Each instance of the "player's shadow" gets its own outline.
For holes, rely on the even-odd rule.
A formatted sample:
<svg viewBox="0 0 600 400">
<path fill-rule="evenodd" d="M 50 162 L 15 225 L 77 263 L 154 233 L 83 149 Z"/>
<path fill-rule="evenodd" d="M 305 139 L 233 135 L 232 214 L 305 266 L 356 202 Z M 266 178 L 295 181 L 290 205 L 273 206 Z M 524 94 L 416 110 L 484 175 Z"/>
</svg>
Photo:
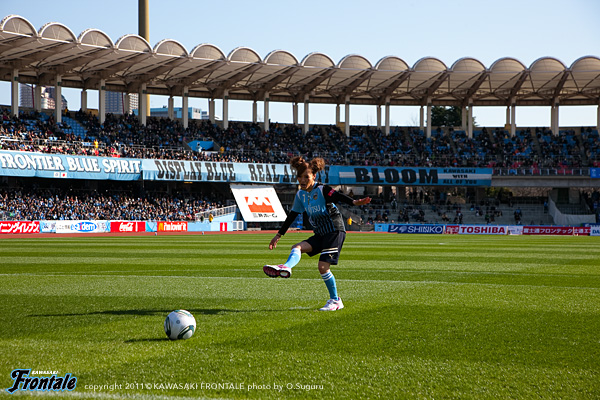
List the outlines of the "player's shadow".
<svg viewBox="0 0 600 400">
<path fill-rule="evenodd" d="M 72 313 L 50 314 L 32 314 L 27 316 L 32 317 L 70 317 L 100 315 L 144 316 L 152 316 L 156 315 L 165 316 L 169 314 L 173 309 L 165 310 L 155 310 L 133 309 L 128 310 L 114 310 L 96 311 L 84 313 Z M 238 310 L 238 309 L 187 309 L 194 315 L 215 315 L 231 313 L 242 313 L 265 312 L 270 312 L 289 311 L 283 309 L 279 310 L 275 309 Z"/>
</svg>

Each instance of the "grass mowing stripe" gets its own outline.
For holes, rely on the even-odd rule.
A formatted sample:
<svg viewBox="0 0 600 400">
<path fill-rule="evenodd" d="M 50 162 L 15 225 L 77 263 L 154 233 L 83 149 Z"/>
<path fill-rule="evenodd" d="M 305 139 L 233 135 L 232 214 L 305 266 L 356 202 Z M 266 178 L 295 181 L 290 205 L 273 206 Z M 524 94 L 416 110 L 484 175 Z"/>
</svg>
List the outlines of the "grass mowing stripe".
<svg viewBox="0 0 600 400">
<path fill-rule="evenodd" d="M 399 284 L 436 284 L 459 285 L 492 286 L 505 286 L 518 287 L 520 286 L 527 287 L 531 286 L 567 289 L 600 290 L 599 287 L 542 285 L 541 284 L 533 285 L 517 284 L 513 283 L 509 284 L 487 283 L 477 282 L 452 282 L 437 280 L 409 280 L 355 279 L 349 278 L 348 282 Z M 124 275 L 108 274 L 104 275 L 100 274 L 86 274 L 87 277 L 97 277 L 128 278 L 133 278 L 137 279 L 142 278 L 193 279 L 215 279 L 220 280 L 225 278 L 222 276 L 205 276 L 169 275 Z M 49 273 L 31 274 L 0 274 L 0 276 L 26 276 L 31 277 L 35 276 L 42 277 L 80 277 L 82 274 L 55 274 Z M 228 279 L 249 280 L 254 279 L 263 281 L 265 277 L 225 277 Z M 294 278 L 298 281 L 314 281 L 321 282 L 318 278 Z"/>
</svg>

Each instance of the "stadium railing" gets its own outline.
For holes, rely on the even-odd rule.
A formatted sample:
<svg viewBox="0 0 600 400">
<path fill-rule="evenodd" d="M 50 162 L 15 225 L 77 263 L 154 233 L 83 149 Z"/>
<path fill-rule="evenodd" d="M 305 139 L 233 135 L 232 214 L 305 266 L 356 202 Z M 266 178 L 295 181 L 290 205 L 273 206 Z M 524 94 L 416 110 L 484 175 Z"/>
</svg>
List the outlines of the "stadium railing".
<svg viewBox="0 0 600 400">
<path fill-rule="evenodd" d="M 214 218 L 226 215 L 233 214 L 237 213 L 237 206 L 228 206 L 222 208 L 214 209 L 201 212 L 195 214 L 195 220 L 198 222 L 203 219 L 208 221 L 209 217 L 211 213 Z"/>
<path fill-rule="evenodd" d="M 563 168 L 494 168 L 493 173 L 494 176 L 590 176 L 590 168 L 577 168 L 565 167 Z"/>
</svg>

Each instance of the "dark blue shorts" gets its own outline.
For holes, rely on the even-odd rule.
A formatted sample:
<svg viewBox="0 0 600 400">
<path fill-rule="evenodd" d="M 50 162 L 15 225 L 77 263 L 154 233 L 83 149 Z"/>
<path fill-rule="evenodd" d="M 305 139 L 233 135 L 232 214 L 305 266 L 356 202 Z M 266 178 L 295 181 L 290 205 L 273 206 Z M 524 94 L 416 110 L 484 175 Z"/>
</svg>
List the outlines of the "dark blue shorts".
<svg viewBox="0 0 600 400">
<path fill-rule="evenodd" d="M 321 253 L 320 260 L 337 266 L 340 253 L 346 236 L 346 232 L 338 231 L 323 235 L 315 235 L 304 241 L 311 245 L 312 251 L 307 254 L 311 257 L 317 254 Z"/>
</svg>

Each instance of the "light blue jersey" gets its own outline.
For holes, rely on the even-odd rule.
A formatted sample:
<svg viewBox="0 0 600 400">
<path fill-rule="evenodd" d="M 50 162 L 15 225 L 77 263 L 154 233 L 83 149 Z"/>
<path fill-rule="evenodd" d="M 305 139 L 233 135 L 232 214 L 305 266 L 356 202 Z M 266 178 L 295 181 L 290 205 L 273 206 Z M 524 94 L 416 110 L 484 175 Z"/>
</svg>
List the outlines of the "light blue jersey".
<svg viewBox="0 0 600 400">
<path fill-rule="evenodd" d="M 315 234 L 323 235 L 337 231 L 345 231 L 343 219 L 339 210 L 333 202 L 334 194 L 338 194 L 330 187 L 319 184 L 315 184 L 311 191 L 299 190 L 296 195 L 291 211 L 299 214 L 306 212 L 310 222 L 313 227 Z"/>
</svg>

